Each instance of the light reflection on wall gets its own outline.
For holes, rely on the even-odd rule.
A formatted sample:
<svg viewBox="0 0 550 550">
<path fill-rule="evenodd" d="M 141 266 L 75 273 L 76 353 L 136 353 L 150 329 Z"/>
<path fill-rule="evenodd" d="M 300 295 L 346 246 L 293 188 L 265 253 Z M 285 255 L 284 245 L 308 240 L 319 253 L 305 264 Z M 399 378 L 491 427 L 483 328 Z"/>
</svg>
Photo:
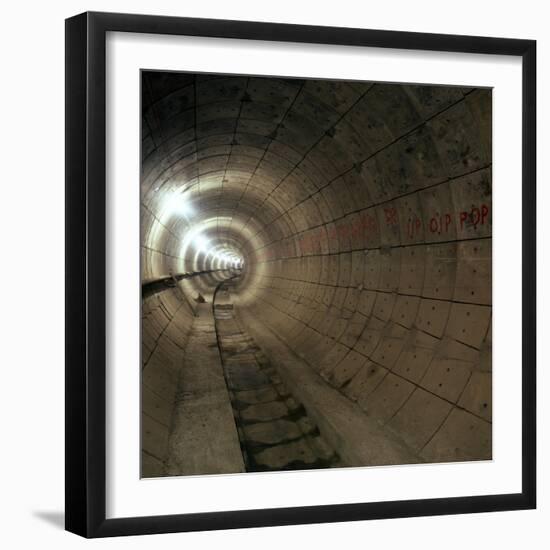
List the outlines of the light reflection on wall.
<svg viewBox="0 0 550 550">
<path fill-rule="evenodd" d="M 144 266 L 143 279 L 152 279 L 175 273 L 230 269 L 240 270 L 243 274 L 242 281 L 246 279 L 246 265 L 254 263 L 257 250 L 262 248 L 264 236 L 260 234 L 261 226 L 251 217 L 252 211 L 237 209 L 239 196 L 225 206 L 223 202 L 219 202 L 224 190 L 218 186 L 208 186 L 202 178 L 200 184 L 196 181 L 186 181 L 182 179 L 168 184 L 164 183 L 153 189 L 155 197 L 148 205 L 144 201 L 142 209 L 142 254 L 148 258 L 142 261 Z"/>
</svg>

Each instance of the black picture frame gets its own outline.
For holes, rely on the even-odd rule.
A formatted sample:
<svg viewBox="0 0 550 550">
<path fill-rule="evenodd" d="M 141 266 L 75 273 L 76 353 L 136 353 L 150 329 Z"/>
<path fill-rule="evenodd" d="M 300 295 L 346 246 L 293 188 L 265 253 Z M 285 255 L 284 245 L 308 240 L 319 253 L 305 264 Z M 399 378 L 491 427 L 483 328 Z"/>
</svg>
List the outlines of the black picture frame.
<svg viewBox="0 0 550 550">
<path fill-rule="evenodd" d="M 536 507 L 536 117 L 536 41 L 527 40 L 250 22 L 89 12 L 66 19 L 66 529 L 81 536 L 97 537 L 253 527 L 529 509 Z M 523 118 L 522 123 L 522 300 L 522 492 L 509 494 L 385 502 L 301 507 L 106 519 L 105 459 L 106 455 L 106 380 L 105 363 L 106 341 L 106 222 L 105 137 L 106 35 L 108 31 L 276 41 L 503 55 L 520 57 L 522 61 Z"/>
</svg>

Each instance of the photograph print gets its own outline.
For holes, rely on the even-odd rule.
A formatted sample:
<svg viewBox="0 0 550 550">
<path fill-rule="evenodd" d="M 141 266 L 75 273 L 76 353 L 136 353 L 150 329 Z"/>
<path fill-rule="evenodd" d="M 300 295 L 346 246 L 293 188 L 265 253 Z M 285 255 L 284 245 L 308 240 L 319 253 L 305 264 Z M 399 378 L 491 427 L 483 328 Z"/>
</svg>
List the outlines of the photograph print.
<svg viewBox="0 0 550 550">
<path fill-rule="evenodd" d="M 141 70 L 141 478 L 492 460 L 492 90 L 487 88 Z"/>
</svg>

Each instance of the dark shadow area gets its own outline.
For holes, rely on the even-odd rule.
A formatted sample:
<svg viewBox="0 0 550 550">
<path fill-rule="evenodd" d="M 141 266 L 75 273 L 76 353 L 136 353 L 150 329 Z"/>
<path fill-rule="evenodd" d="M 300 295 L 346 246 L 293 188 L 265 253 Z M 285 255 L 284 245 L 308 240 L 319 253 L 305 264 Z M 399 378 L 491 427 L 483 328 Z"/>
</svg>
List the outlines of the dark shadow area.
<svg viewBox="0 0 550 550">
<path fill-rule="evenodd" d="M 65 528 L 65 515 L 63 511 L 34 511 L 33 516 L 51 525 L 56 528 L 63 529 Z"/>
</svg>

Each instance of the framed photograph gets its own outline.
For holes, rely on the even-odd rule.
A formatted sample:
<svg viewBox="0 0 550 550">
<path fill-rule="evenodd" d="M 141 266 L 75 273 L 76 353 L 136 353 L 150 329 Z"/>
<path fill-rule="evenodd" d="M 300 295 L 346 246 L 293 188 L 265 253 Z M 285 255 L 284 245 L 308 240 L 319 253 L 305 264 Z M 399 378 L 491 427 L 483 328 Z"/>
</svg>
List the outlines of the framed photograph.
<svg viewBox="0 0 550 550">
<path fill-rule="evenodd" d="M 535 508 L 535 238 L 536 43 L 528 40 L 87 12 L 66 20 L 66 529 L 81 536 L 96 537 L 526 509 Z"/>
</svg>

